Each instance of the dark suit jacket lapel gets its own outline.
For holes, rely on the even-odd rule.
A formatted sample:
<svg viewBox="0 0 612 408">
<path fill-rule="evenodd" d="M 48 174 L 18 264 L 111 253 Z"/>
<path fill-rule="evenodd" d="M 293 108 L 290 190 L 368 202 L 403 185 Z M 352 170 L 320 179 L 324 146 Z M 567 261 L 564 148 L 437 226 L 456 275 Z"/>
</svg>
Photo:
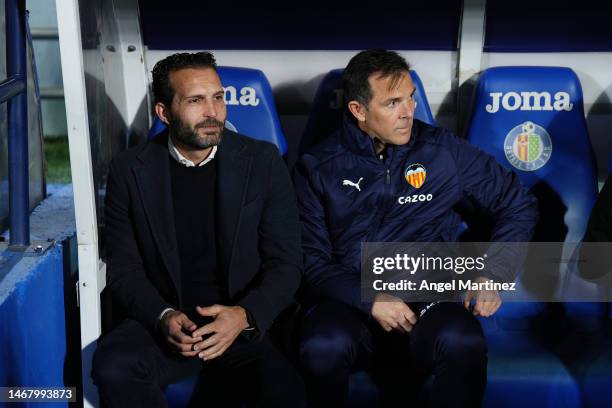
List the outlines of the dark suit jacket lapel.
<svg viewBox="0 0 612 408">
<path fill-rule="evenodd" d="M 167 146 L 167 133 L 159 136 L 145 147 L 138 157 L 142 165 L 133 168 L 142 203 L 156 243 L 165 266 L 169 272 L 180 299 L 180 263 L 174 218 L 170 172 L 170 158 Z"/>
<path fill-rule="evenodd" d="M 222 142 L 219 146 L 216 158 L 217 162 L 217 199 L 218 241 L 218 253 L 220 257 L 220 265 L 229 285 L 231 281 L 228 276 L 231 269 L 232 252 L 236 243 L 241 211 L 246 195 L 252 158 L 242 154 L 245 148 L 243 142 L 232 132 L 226 130 Z M 231 295 L 231 287 L 228 286 L 228 290 Z"/>
</svg>

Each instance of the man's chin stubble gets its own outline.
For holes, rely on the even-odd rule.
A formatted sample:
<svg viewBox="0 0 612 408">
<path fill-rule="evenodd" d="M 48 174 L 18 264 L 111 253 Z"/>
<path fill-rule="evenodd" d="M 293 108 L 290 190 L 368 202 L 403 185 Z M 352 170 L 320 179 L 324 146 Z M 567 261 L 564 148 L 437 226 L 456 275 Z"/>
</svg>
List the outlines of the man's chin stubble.
<svg viewBox="0 0 612 408">
<path fill-rule="evenodd" d="M 203 141 L 201 138 L 202 142 L 203 143 L 196 143 L 198 148 L 200 149 L 204 149 L 212 147 L 220 144 L 222 139 L 222 134 L 220 131 L 219 133 L 213 134 L 207 134 Z"/>
</svg>

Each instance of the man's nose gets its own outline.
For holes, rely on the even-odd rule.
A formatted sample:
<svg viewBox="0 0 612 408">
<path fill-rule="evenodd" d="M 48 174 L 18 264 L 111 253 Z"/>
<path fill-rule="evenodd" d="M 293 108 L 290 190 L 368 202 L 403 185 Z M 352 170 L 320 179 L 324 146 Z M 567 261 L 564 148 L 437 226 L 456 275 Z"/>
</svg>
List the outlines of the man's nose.
<svg viewBox="0 0 612 408">
<path fill-rule="evenodd" d="M 401 111 L 400 112 L 401 118 L 406 118 L 408 119 L 413 118 L 415 110 L 415 105 L 414 101 L 410 100 L 406 100 L 408 101 L 403 102 L 401 107 Z"/>
<path fill-rule="evenodd" d="M 212 100 L 208 100 L 204 102 L 202 115 L 205 117 L 210 117 L 214 118 L 217 117 L 217 109 L 213 101 Z"/>
</svg>

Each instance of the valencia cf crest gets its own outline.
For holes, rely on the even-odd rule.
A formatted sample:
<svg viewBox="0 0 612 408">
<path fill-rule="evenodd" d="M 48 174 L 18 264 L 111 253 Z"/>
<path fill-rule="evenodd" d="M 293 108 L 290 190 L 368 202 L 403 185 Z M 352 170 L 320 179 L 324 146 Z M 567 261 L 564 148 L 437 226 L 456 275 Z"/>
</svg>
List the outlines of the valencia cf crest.
<svg viewBox="0 0 612 408">
<path fill-rule="evenodd" d="M 426 170 L 424 166 L 420 164 L 416 163 L 407 167 L 405 171 L 405 178 L 408 183 L 413 187 L 418 189 L 424 184 L 426 177 Z"/>
</svg>

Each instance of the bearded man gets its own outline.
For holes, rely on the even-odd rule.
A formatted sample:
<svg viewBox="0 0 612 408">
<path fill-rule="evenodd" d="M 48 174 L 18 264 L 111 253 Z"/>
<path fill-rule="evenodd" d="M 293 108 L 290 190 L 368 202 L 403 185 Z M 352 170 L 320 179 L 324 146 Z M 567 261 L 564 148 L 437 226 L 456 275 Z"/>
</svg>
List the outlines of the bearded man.
<svg viewBox="0 0 612 408">
<path fill-rule="evenodd" d="M 201 372 L 201 395 L 207 406 L 232 406 L 305 407 L 304 387 L 296 371 L 271 342 L 267 333 L 273 321 L 291 302 L 299 283 L 302 265 L 299 222 L 295 199 L 287 169 L 275 146 L 240 135 L 224 128 L 226 113 L 224 92 L 213 55 L 207 52 L 174 54 L 158 62 L 153 69 L 153 89 L 156 101 L 155 112 L 169 129 L 146 144 L 122 153 L 110 165 L 106 200 L 107 286 L 116 302 L 125 310 L 126 318 L 99 342 L 94 358 L 93 377 L 106 404 L 111 407 L 165 407 L 164 386 Z"/>
</svg>

